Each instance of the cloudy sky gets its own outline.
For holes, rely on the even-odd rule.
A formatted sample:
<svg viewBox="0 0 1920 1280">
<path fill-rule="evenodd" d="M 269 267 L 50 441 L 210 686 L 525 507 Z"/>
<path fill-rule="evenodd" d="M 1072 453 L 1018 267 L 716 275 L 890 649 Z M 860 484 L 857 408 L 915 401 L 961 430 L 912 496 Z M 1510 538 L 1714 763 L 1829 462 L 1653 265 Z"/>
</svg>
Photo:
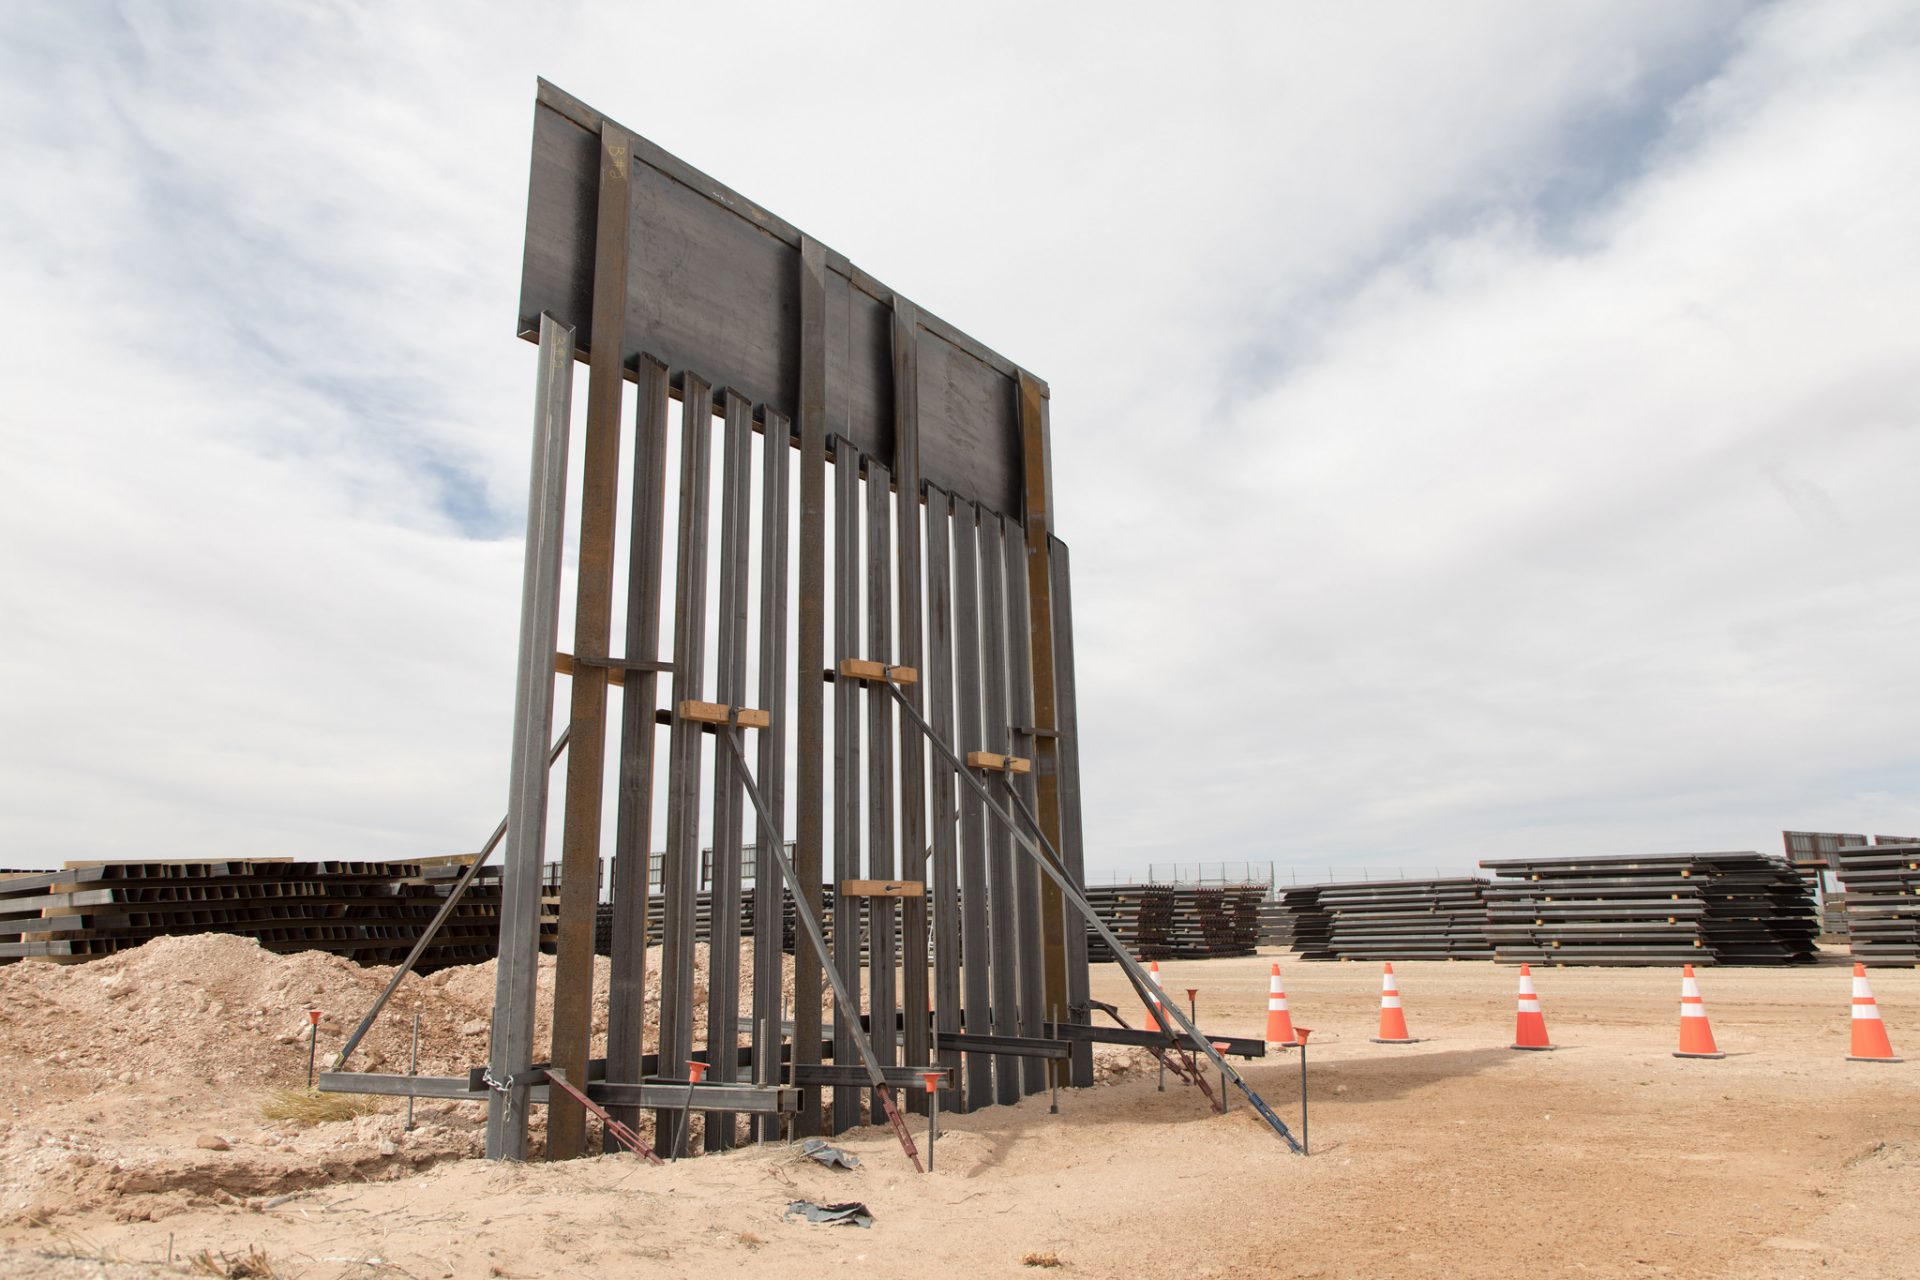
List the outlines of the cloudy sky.
<svg viewBox="0 0 1920 1280">
<path fill-rule="evenodd" d="M 817 236 L 1051 382 L 1061 531 L 1073 546 L 1091 865 L 1120 873 L 1181 861 L 1276 860 L 1283 878 L 1461 871 L 1483 856 L 1777 847 L 1782 827 L 1920 833 L 1920 524 L 1909 509 L 1920 452 L 1920 9 L 1914 2 L 1255 5 L 870 6 L 16 3 L 0 18 L 0 790 L 0 867 L 93 856 L 389 856 L 471 849 L 504 807 L 534 349 L 513 337 L 535 76 L 542 74 Z"/>
</svg>

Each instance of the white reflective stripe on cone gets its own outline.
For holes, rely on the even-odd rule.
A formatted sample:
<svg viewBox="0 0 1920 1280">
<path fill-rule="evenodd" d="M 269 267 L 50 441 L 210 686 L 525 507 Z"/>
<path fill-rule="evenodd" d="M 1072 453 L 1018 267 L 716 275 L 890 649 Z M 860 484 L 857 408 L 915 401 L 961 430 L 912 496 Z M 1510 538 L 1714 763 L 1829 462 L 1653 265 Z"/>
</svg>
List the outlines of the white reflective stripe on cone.
<svg viewBox="0 0 1920 1280">
<path fill-rule="evenodd" d="M 1401 1007 L 1401 1001 L 1397 995 L 1390 994 L 1383 996 L 1382 1003 L 1382 1008 L 1397 1008 Z"/>
</svg>

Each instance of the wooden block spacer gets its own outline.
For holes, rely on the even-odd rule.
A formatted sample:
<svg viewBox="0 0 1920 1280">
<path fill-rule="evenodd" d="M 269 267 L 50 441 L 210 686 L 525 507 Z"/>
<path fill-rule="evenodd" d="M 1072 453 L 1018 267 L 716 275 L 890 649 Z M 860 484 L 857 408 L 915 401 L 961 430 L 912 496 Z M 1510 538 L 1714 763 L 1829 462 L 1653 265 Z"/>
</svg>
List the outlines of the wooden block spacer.
<svg viewBox="0 0 1920 1280">
<path fill-rule="evenodd" d="M 841 883 L 840 892 L 843 896 L 856 897 L 925 897 L 925 885 L 921 882 L 874 880 L 848 880 Z"/>
<path fill-rule="evenodd" d="M 555 654 L 554 670 L 557 675 L 573 676 L 577 667 L 572 654 L 560 652 Z M 612 669 L 607 672 L 608 683 L 617 686 L 623 686 L 625 673 L 618 669 Z"/>
<path fill-rule="evenodd" d="M 670 672 L 673 664 L 659 661 L 616 658 L 577 660 L 574 655 L 557 651 L 554 662 L 554 672 L 558 675 L 573 676 L 578 668 L 595 668 L 605 670 L 608 684 L 624 687 L 627 671 Z"/>
<path fill-rule="evenodd" d="M 837 668 L 837 676 L 841 678 L 884 683 L 888 678 L 888 670 L 885 664 L 876 661 L 857 659 L 842 659 Z M 911 685 L 917 683 L 917 672 L 915 668 L 895 666 L 891 670 L 892 682 L 899 685 Z"/>
<path fill-rule="evenodd" d="M 966 761 L 969 768 L 992 772 L 1008 772 L 1016 774 L 1027 774 L 1031 772 L 1031 759 L 985 751 L 974 751 L 967 754 Z"/>
<path fill-rule="evenodd" d="M 723 727 L 729 725 L 733 709 L 729 705 L 692 700 L 679 702 L 677 709 L 679 720 Z M 738 709 L 738 725 L 743 728 L 766 729 L 770 727 L 771 720 L 769 711 L 742 707 Z"/>
</svg>

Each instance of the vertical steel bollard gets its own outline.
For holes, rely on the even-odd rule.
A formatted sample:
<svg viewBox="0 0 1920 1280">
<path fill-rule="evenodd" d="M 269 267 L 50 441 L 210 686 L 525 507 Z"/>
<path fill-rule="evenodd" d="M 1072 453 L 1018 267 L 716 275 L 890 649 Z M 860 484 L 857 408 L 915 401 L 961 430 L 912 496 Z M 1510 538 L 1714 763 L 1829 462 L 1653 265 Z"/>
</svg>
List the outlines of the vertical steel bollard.
<svg viewBox="0 0 1920 1280">
<path fill-rule="evenodd" d="M 708 1067 L 708 1063 L 690 1060 L 687 1064 L 689 1075 L 689 1082 L 685 1100 L 681 1109 L 682 1116 L 678 1129 L 675 1159 L 687 1153 L 690 1140 L 690 1109 L 694 1088 L 702 1082 Z"/>
<path fill-rule="evenodd" d="M 1301 1072 L 1301 1152 L 1303 1156 L 1310 1154 L 1308 1118 L 1307 1065 L 1307 1043 L 1311 1029 L 1295 1025 L 1295 1031 L 1300 1050 Z"/>
<path fill-rule="evenodd" d="M 310 1040 L 309 1063 L 307 1082 L 308 1091 L 314 1088 L 317 1042 L 317 1033 L 318 1025 L 322 1015 L 318 1009 L 308 1009 L 308 1016 L 310 1027 Z"/>
<path fill-rule="evenodd" d="M 939 1100 L 939 1086 L 945 1072 L 936 1071 L 922 1072 L 923 1085 L 929 1099 L 929 1120 L 927 1162 L 927 1172 L 932 1173 L 934 1166 L 934 1150 L 937 1133 L 937 1124 Z"/>
<path fill-rule="evenodd" d="M 420 1010 L 416 1007 L 413 1018 L 409 1076 L 417 1076 L 419 1038 L 421 1015 Z M 405 1125 L 405 1132 L 411 1132 L 414 1127 L 415 1096 L 409 1093 L 407 1103 L 407 1115 Z"/>
</svg>

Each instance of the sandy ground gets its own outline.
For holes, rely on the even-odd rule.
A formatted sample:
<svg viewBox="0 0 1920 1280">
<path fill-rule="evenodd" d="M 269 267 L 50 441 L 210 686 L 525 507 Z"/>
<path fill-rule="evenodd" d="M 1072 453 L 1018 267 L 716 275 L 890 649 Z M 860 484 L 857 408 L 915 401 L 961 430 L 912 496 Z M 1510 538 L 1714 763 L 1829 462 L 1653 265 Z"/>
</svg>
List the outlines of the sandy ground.
<svg viewBox="0 0 1920 1280">
<path fill-rule="evenodd" d="M 1910 1220 L 1920 1202 L 1920 1067 L 1847 1064 L 1848 968 L 1702 970 L 1701 980 L 1725 1061 L 1674 1060 L 1678 974 L 1659 970 L 1540 970 L 1537 979 L 1557 1053 L 1510 1052 L 1515 969 L 1480 962 L 1397 964 L 1415 1046 L 1373 1046 L 1377 965 L 1286 963 L 1295 1019 L 1315 1029 L 1309 1065 L 1313 1156 L 1294 1157 L 1242 1102 L 1224 1117 L 1176 1082 L 1160 1093 L 1150 1065 L 1063 1098 L 1055 1116 L 1044 1098 L 944 1120 L 933 1175 L 916 1177 L 883 1129 L 846 1136 L 862 1167 L 828 1171 L 780 1144 L 653 1169 L 624 1154 L 558 1165 L 496 1166 L 470 1158 L 478 1108 L 456 1103 L 420 1109 L 425 1128 L 405 1134 L 395 1112 L 303 1131 L 259 1119 L 262 1085 L 305 1072 L 302 1045 L 230 1082 L 172 1076 L 160 1052 L 126 1064 L 62 1067 L 49 1043 L 41 1063 L 0 1066 L 0 1276 L 138 1277 L 195 1274 L 367 1277 L 723 1276 L 843 1265 L 880 1277 L 1046 1274 L 1145 1277 L 1909 1277 L 1920 1271 Z M 1269 958 L 1166 964 L 1166 989 L 1198 988 L 1202 1023 L 1225 1034 L 1261 1034 Z M 1920 1058 L 1920 971 L 1872 972 L 1895 1046 Z M 1291 1124 L 1299 1119 L 1299 1057 L 1280 1053 L 1247 1069 L 1250 1080 Z M 873 1229 L 808 1225 L 782 1216 L 792 1199 L 865 1202 Z M 1119 1003 L 1125 989 L 1112 965 L 1095 968 L 1095 995 Z M 220 1135 L 228 1150 L 199 1147 L 201 1135 Z"/>
</svg>

